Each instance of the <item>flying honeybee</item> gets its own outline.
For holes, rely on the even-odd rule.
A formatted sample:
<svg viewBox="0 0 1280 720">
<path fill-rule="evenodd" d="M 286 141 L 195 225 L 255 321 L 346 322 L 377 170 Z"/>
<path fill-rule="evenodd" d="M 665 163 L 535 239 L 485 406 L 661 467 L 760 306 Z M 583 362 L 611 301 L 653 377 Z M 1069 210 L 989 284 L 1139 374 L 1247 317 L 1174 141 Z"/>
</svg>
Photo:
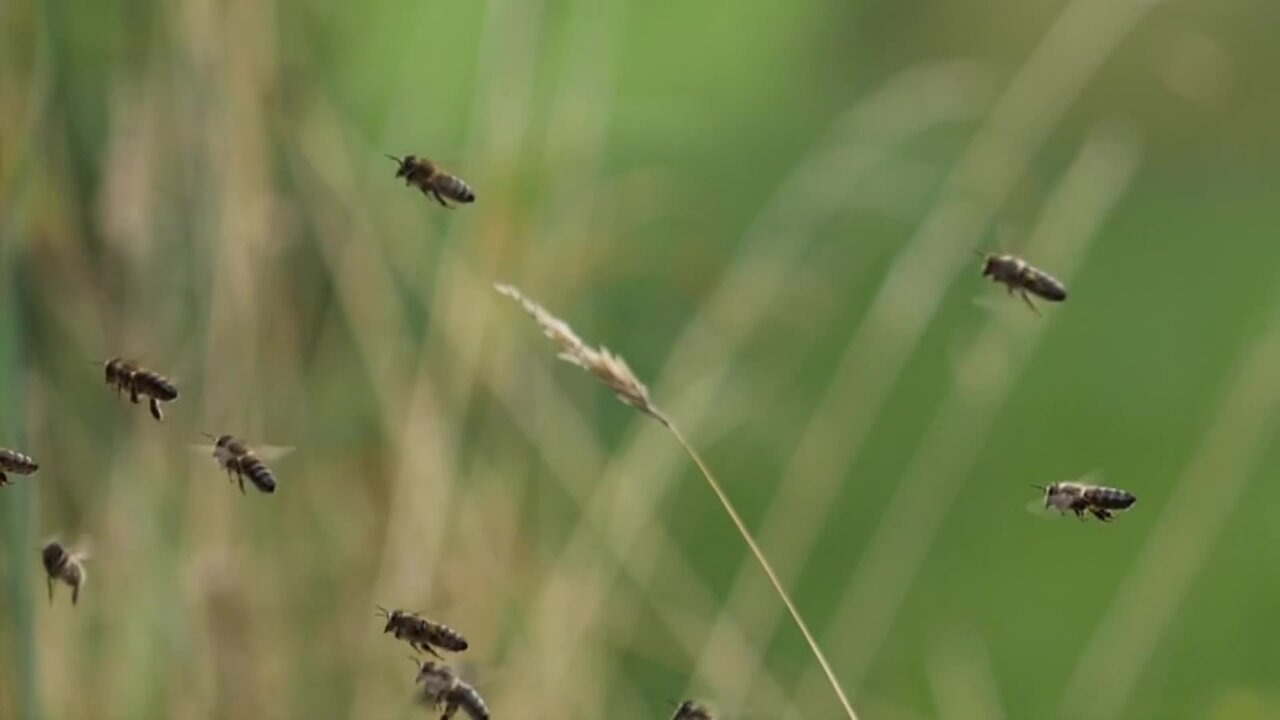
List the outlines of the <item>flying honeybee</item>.
<svg viewBox="0 0 1280 720">
<path fill-rule="evenodd" d="M 1023 260 L 1011 255 L 1000 255 L 977 253 L 984 258 L 982 277 L 989 277 L 995 282 L 1006 285 L 1007 291 L 1011 294 L 1016 291 L 1037 316 L 1039 311 L 1031 300 L 1031 295 L 1053 302 L 1061 302 L 1067 298 L 1067 290 L 1061 282 L 1044 272 L 1033 267 Z"/>
<path fill-rule="evenodd" d="M 84 555 L 73 553 L 55 540 L 47 543 L 41 551 L 44 568 L 47 574 L 48 596 L 51 604 L 53 599 L 53 585 L 55 580 L 59 580 L 71 587 L 71 597 L 73 605 L 77 604 L 80 590 L 85 583 L 87 577 L 83 566 Z"/>
<path fill-rule="evenodd" d="M 387 619 L 383 633 L 392 632 L 396 639 L 406 640 L 418 652 L 425 650 L 438 658 L 443 659 L 435 648 L 459 653 L 468 649 L 468 642 L 461 634 L 445 625 L 428 620 L 416 614 L 400 610 L 388 610 L 377 605 L 379 615 Z"/>
<path fill-rule="evenodd" d="M 714 720 L 714 716 L 709 709 L 691 700 L 684 700 L 677 708 L 671 720 Z"/>
<path fill-rule="evenodd" d="M 128 392 L 132 403 L 137 404 L 140 396 L 148 396 L 151 415 L 158 421 L 163 419 L 160 403 L 175 401 L 178 396 L 177 388 L 170 380 L 159 374 L 141 367 L 134 362 L 118 358 L 112 358 L 104 363 L 105 384 L 115 389 L 118 395 L 122 392 Z"/>
<path fill-rule="evenodd" d="M 274 493 L 276 486 L 276 480 L 274 475 L 261 459 L 241 440 L 230 435 L 222 435 L 215 438 L 210 434 L 202 433 L 215 441 L 212 454 L 222 468 L 227 472 L 230 479 L 238 481 L 241 492 L 244 493 L 244 481 L 247 477 L 262 493 Z"/>
<path fill-rule="evenodd" d="M 445 198 L 464 204 L 472 202 L 477 198 L 471 188 L 459 178 L 449 173 L 430 160 L 410 155 L 400 158 L 390 155 L 386 156 L 399 164 L 395 178 L 404 178 L 407 185 L 414 185 L 424 194 L 440 203 L 443 207 L 452 208 Z"/>
<path fill-rule="evenodd" d="M 1083 521 L 1086 511 L 1105 523 L 1112 520 L 1117 513 L 1128 509 L 1136 503 L 1136 496 L 1124 490 L 1098 485 L 1075 482 L 1056 482 L 1046 487 L 1036 485 L 1032 486 L 1044 492 L 1044 507 L 1057 509 L 1061 514 L 1070 511 Z"/>
<path fill-rule="evenodd" d="M 473 686 L 462 680 L 447 666 L 430 660 L 419 662 L 419 669 L 415 682 L 423 685 L 419 698 L 422 703 L 436 709 L 444 708 L 439 720 L 451 720 L 460 707 L 473 720 L 489 720 L 490 714 L 486 704 Z"/>
<path fill-rule="evenodd" d="M 0 448 L 0 487 L 11 484 L 7 472 L 21 475 L 30 475 L 39 469 L 39 465 L 31 457 L 10 449 Z"/>
</svg>

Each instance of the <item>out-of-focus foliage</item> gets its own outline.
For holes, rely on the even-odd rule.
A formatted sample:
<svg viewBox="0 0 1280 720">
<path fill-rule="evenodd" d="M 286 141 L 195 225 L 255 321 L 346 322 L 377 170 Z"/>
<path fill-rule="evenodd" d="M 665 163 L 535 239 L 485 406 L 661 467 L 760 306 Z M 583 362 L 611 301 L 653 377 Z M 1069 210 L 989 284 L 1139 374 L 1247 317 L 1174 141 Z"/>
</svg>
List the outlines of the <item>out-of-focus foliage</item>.
<svg viewBox="0 0 1280 720">
<path fill-rule="evenodd" d="M 11 0 L 0 6 L 0 444 L 35 455 L 42 470 L 0 491 L 0 718 L 419 718 L 403 647 L 382 634 L 373 604 L 419 609 L 467 633 L 471 673 L 499 717 L 664 718 L 685 694 L 717 702 L 732 717 L 838 717 L 834 699 L 765 581 L 670 436 L 567 367 L 491 283 L 515 282 L 589 339 L 620 353 L 716 468 L 808 616 L 863 718 L 1254 718 L 1274 715 L 1280 569 L 1276 447 L 1280 151 L 1276 2 L 1118 0 L 690 3 L 614 0 L 101 2 Z M 1038 484 L 1098 471 L 1140 497 L 1135 509 L 1107 528 L 1023 513 Z M 979 276 L 972 250 L 1017 251 L 1069 283 L 1071 298 L 1038 318 Z M 240 496 L 198 444 L 203 430 L 297 449 L 276 464 L 278 493 Z M 176 376 L 183 394 L 162 425 L 107 390 L 90 360 L 124 354 Z M 51 535 L 93 540 L 81 605 L 47 604 L 34 548 Z M 476 188 L 477 204 L 447 212 L 397 181 L 384 153 L 429 155 Z"/>
</svg>

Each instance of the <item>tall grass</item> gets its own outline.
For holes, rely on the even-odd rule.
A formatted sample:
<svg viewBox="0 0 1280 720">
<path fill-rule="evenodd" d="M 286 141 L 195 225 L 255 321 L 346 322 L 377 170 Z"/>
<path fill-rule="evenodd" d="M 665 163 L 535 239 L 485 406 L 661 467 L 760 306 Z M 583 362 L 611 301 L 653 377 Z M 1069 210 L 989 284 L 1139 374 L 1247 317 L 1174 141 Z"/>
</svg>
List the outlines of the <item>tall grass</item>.
<svg viewBox="0 0 1280 720">
<path fill-rule="evenodd" d="M 687 4 L 606 1 L 326 5 L 293 1 L 72 4 L 20 0 L 0 6 L 0 444 L 30 450 L 43 469 L 0 492 L 0 718 L 417 718 L 404 651 L 379 634 L 373 604 L 420 608 L 468 634 L 473 675 L 498 717 L 663 717 L 671 697 L 697 697 L 749 716 L 852 717 L 846 689 L 864 718 L 1208 715 L 1231 692 L 1275 707 L 1255 670 L 1267 661 L 1226 617 L 1265 632 L 1271 591 L 1254 580 L 1271 558 L 1267 437 L 1271 414 L 1272 317 L 1274 275 L 1271 63 L 1257 34 L 1277 12 L 1262 1 L 1226 0 L 1214 13 L 1174 4 L 1077 0 L 1040 6 L 763 3 L 726 13 Z M 676 437 L 533 360 L 491 293 L 494 278 L 510 278 L 623 354 L 679 429 Z M 1017 489 L 1065 469 L 1119 464 L 1142 500 L 1113 530 L 1021 525 Z M 1071 283 L 1072 299 L 1044 317 L 974 308 L 971 297 L 999 294 L 974 277 L 970 252 L 1007 219 L 1031 228 L 1013 249 Z M 206 456 L 188 451 L 203 429 L 299 449 L 278 464 L 278 495 L 240 497 Z M 161 424 L 110 395 L 87 359 L 129 354 L 176 376 L 184 393 Z M 429 206 L 391 177 L 383 152 L 431 154 L 478 189 L 479 203 L 450 213 Z M 32 546 L 51 533 L 95 538 L 81 606 L 46 602 Z M 1218 57 L 1217 73 L 1187 79 L 1196 57 Z M 1186 82 L 1223 83 L 1187 101 Z M 1069 612 L 1071 628 L 1043 622 Z"/>
</svg>

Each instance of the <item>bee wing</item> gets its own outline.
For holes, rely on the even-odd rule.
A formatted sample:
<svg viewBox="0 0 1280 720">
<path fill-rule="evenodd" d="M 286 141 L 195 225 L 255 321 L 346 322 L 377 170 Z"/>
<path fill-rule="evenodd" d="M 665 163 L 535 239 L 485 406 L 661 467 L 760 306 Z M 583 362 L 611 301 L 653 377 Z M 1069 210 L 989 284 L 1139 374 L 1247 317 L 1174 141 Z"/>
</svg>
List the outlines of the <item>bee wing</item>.
<svg viewBox="0 0 1280 720">
<path fill-rule="evenodd" d="M 93 553 L 93 542 L 91 537 L 87 535 L 80 535 L 69 549 L 70 554 L 78 560 L 83 562 L 91 558 Z"/>
<path fill-rule="evenodd" d="M 297 448 L 290 446 L 273 446 L 269 445 L 259 446 L 250 444 L 248 446 L 255 456 L 264 462 L 270 462 L 286 456 Z M 212 456 L 215 446 L 211 443 L 198 443 L 188 445 L 189 450 L 204 456 Z"/>
<path fill-rule="evenodd" d="M 259 446 L 250 444 L 249 448 L 259 459 L 265 462 L 269 462 L 283 458 L 293 452 L 296 448 L 293 446 L 277 446 L 267 445 Z"/>
<path fill-rule="evenodd" d="M 1041 518 L 1051 520 L 1060 517 L 1060 513 L 1050 508 L 1045 507 L 1042 497 L 1023 504 L 1024 510 L 1031 514 Z"/>
</svg>

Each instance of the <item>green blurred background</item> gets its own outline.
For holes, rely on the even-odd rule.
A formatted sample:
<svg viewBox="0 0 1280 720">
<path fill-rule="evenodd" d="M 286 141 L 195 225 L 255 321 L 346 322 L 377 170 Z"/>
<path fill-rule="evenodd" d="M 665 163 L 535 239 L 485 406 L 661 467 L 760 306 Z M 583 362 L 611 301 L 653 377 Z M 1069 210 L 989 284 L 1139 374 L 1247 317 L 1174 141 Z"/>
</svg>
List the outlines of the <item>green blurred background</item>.
<svg viewBox="0 0 1280 720">
<path fill-rule="evenodd" d="M 35 455 L 42 470 L 0 491 L 0 718 L 418 718 L 405 646 L 381 635 L 373 604 L 421 609 L 471 638 L 466 667 L 499 718 L 662 718 L 686 695 L 711 701 L 729 718 L 840 718 L 832 692 L 711 494 L 668 434 L 569 366 L 491 283 L 513 282 L 594 341 L 621 354 L 706 456 L 791 588 L 863 720 L 997 718 L 1279 718 L 1280 605 L 1280 449 L 1273 443 L 1280 400 L 1280 85 L 1280 4 L 1263 0 L 632 2 L 626 0 L 37 2 L 5 0 L 0 16 L 0 444 Z M 1024 513 L 1039 484 L 1096 473 L 1141 498 L 1134 510 L 1109 527 Z M 1038 318 L 979 276 L 974 250 L 1013 250 L 1068 282 L 1072 297 Z M 297 449 L 277 464 L 278 494 L 240 496 L 199 448 L 201 430 Z M 90 360 L 130 356 L 177 378 L 183 394 L 162 425 L 110 393 Z M 385 153 L 432 156 L 476 188 L 477 204 L 447 212 L 402 185 Z M 88 541 L 90 581 L 74 611 L 63 587 L 50 607 L 34 547 L 52 535 Z"/>
</svg>

